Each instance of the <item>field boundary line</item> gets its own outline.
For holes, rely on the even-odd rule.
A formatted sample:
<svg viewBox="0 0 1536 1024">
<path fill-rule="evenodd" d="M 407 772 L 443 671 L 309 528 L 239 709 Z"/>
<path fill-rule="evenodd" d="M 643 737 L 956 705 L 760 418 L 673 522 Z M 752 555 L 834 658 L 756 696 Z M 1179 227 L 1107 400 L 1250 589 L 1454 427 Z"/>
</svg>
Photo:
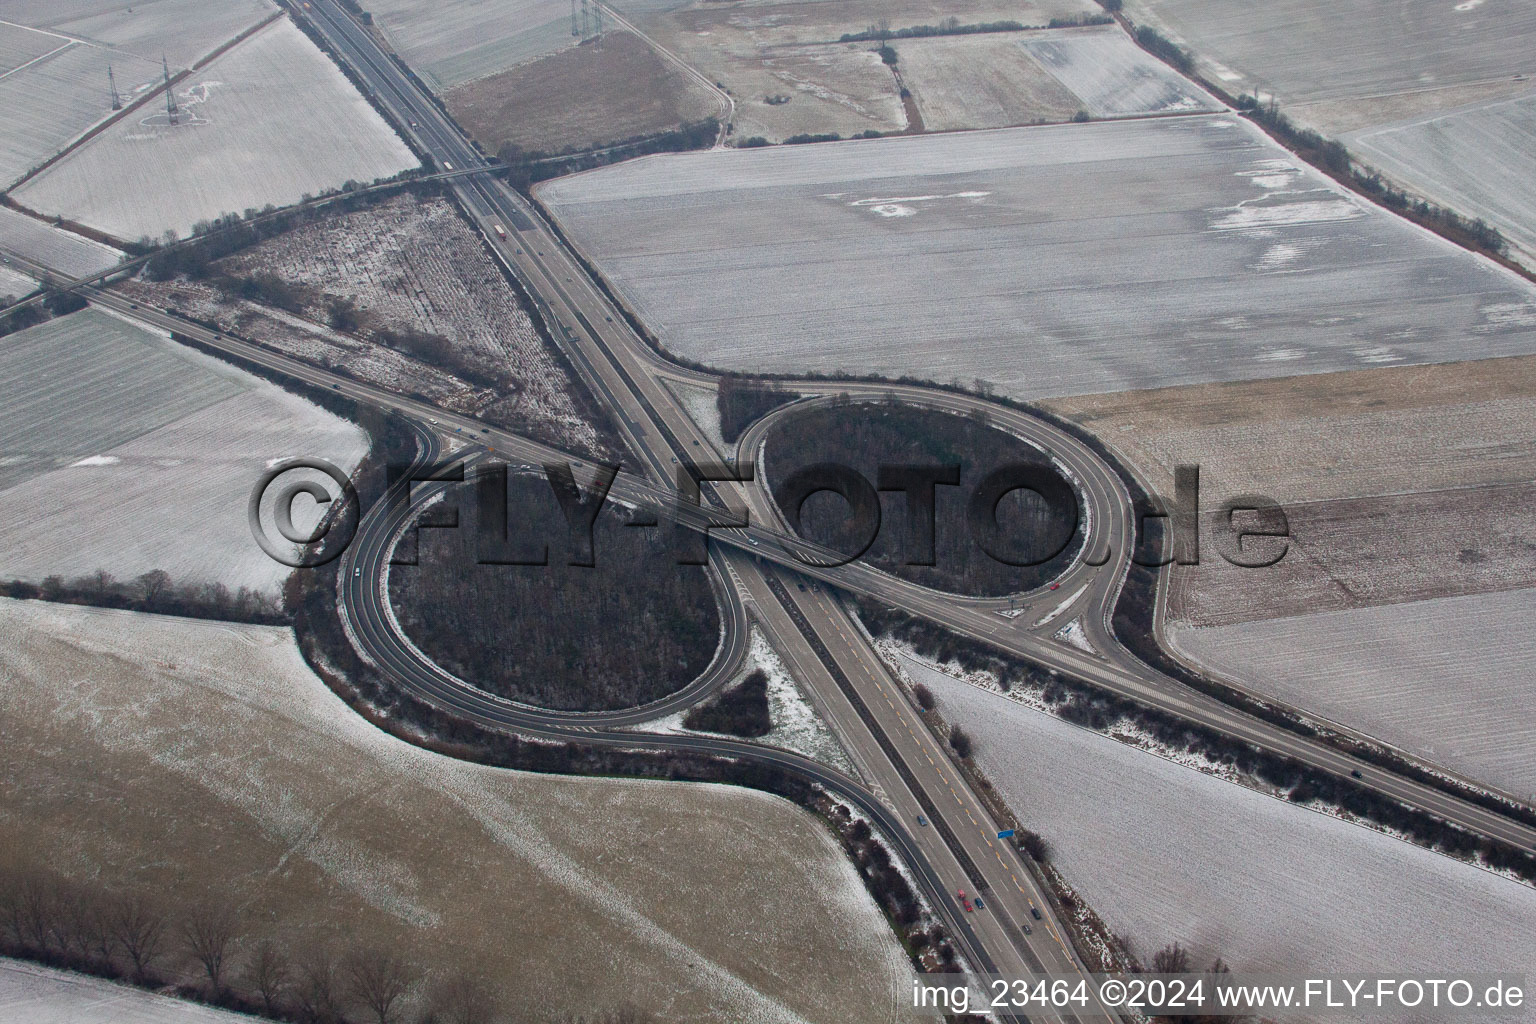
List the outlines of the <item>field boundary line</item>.
<svg viewBox="0 0 1536 1024">
<path fill-rule="evenodd" d="M 63 44 L 24 63 L 0 75 L 0 80 L 7 78 L 55 55 L 71 47 L 79 44 L 74 40 L 66 40 Z"/>
</svg>

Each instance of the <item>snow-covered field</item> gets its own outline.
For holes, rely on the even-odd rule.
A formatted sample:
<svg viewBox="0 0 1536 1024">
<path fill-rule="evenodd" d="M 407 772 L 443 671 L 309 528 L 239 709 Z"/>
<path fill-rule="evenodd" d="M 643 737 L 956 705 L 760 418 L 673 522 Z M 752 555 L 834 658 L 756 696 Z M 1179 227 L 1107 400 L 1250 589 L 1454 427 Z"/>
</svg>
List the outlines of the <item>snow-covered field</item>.
<svg viewBox="0 0 1536 1024">
<path fill-rule="evenodd" d="M 253 1018 L 111 982 L 91 976 L 53 969 L 34 963 L 0 958 L 0 1018 L 28 1024 L 251 1024 Z"/>
<path fill-rule="evenodd" d="M 21 25 L 0 23 L 0 75 L 8 74 L 25 64 L 68 44 L 69 40 L 50 33 L 37 31 Z"/>
<path fill-rule="evenodd" d="M 537 194 L 666 347 L 686 357 L 731 370 L 911 374 L 942 381 L 984 379 L 1011 397 L 1029 398 L 1536 352 L 1536 288 L 1344 192 L 1282 151 L 1249 123 L 1224 114 L 653 157 L 545 183 Z"/>
<path fill-rule="evenodd" d="M 1067 121 L 1084 104 L 1036 61 L 1030 59 L 1020 45 L 1020 33 L 990 33 L 902 40 L 896 44 L 902 76 L 916 103 L 926 130 L 939 131 L 972 128 L 994 128 L 1041 122 Z"/>
<path fill-rule="evenodd" d="M 38 288 L 38 282 L 27 276 L 9 267 L 0 266 L 0 303 L 12 301 L 30 294 Z"/>
<path fill-rule="evenodd" d="M 821 43 L 775 45 L 770 51 L 719 52 L 720 43 L 711 37 L 693 40 L 704 50 L 697 55 L 709 74 L 719 74 L 742 99 L 737 104 L 734 122 L 738 138 L 760 136 L 776 143 L 794 135 L 833 132 L 848 137 L 869 130 L 882 132 L 901 131 L 909 126 L 894 76 L 867 43 L 849 44 Z M 790 97 L 787 103 L 769 102 L 769 98 Z"/>
<path fill-rule="evenodd" d="M 173 70 L 188 67 L 220 45 L 278 9 L 270 0 L 143 0 L 129 4 L 114 0 L 10 0 L 5 5 L 5 18 L 38 28 L 46 28 L 108 48 L 158 62 L 163 54 Z"/>
<path fill-rule="evenodd" d="M 1439 202 L 1470 216 L 1481 217 L 1498 228 L 1510 241 L 1524 249 L 1527 261 L 1536 261 L 1536 177 L 1527 172 L 1536 160 L 1536 91 L 1524 96 L 1467 108 L 1437 117 L 1415 119 L 1346 135 L 1344 141 L 1355 154 L 1393 178 Z"/>
<path fill-rule="evenodd" d="M 1536 590 L 1516 590 L 1282 618 L 1227 626 L 1170 629 L 1171 641 L 1198 663 L 1210 665 L 1255 690 L 1369 734 L 1525 800 L 1536 800 L 1536 712 L 1530 702 L 1530 624 L 1536 620 Z"/>
<path fill-rule="evenodd" d="M 1453 84 L 1490 81 L 1517 71 L 1536 71 L 1536 5 L 1498 0 L 1407 4 L 1397 0 L 1355 0 L 1346 4 L 1318 4 L 1311 0 L 1272 0 L 1263 4 L 1235 4 L 1227 0 L 1126 0 L 1126 13 L 1139 24 L 1154 23 L 1213 63 L 1219 83 L 1230 92 L 1275 92 L 1283 105 L 1344 96 L 1355 98 L 1393 93 L 1426 92 Z"/>
<path fill-rule="evenodd" d="M 1021 42 L 1025 51 L 1081 100 L 1084 108 L 1095 117 L 1114 117 L 1147 114 L 1186 113 L 1220 109 L 1220 102 L 1134 44 L 1129 36 L 1116 25 L 1031 34 Z"/>
<path fill-rule="evenodd" d="M 1220 955 L 1236 971 L 1413 972 L 1526 971 L 1536 959 L 1536 890 L 1350 823 L 1266 796 L 1061 721 L 1003 696 L 935 672 L 922 678 L 936 693 L 945 720 L 962 725 L 975 738 L 978 764 L 1028 826 L 1044 835 L 1064 876 L 1117 934 L 1128 936 L 1143 959 L 1175 939 L 1193 950 L 1198 963 Z M 1507 1020 L 1516 1018 L 1471 1014 L 1461 1020 Z"/>
<path fill-rule="evenodd" d="M 1136 46 L 1118 26 L 1097 27 L 900 40 L 895 43 L 904 82 L 913 91 L 927 130 L 1004 127 L 1067 120 L 1080 110 L 1098 118 L 1218 110 L 1217 101 Z"/>
<path fill-rule="evenodd" d="M 505 70 L 513 66 L 576 43 L 570 33 L 570 4 L 563 0 L 374 0 L 367 8 L 392 45 L 411 66 L 439 91 Z"/>
<path fill-rule="evenodd" d="M 37 861 L 94 884 L 155 893 L 173 916 L 206 899 L 239 907 L 243 945 L 272 936 L 302 959 L 327 946 L 339 954 L 362 943 L 397 950 L 422 968 L 443 973 L 466 970 L 484 977 L 509 1009 L 536 1006 L 550 1019 L 630 1002 L 672 1022 L 903 1021 L 911 968 L 849 862 L 821 823 L 778 798 L 731 787 L 578 778 L 494 770 L 432 754 L 391 738 L 345 707 L 304 664 L 290 631 L 0 600 L 0 779 L 0 841 Z"/>
<path fill-rule="evenodd" d="M 89 275 L 108 269 L 120 261 L 122 255 L 118 250 L 73 233 L 52 226 L 27 215 L 8 208 L 0 207 L 0 246 L 37 261 L 62 274 L 73 277 Z"/>
<path fill-rule="evenodd" d="M 111 115 L 107 71 L 111 64 L 120 94 L 128 100 L 162 79 L 161 65 L 126 53 L 115 53 L 102 48 L 49 35 L 58 48 L 0 78 L 0 181 L 8 186 L 87 130 Z"/>
<path fill-rule="evenodd" d="M 69 579 L 103 569 L 123 581 L 158 567 L 179 580 L 216 582 L 274 593 L 290 570 L 267 557 L 252 538 L 246 515 L 248 497 L 270 461 L 291 456 L 319 457 L 349 472 L 364 455 L 368 441 L 360 429 L 283 390 L 175 344 L 159 334 L 91 308 L 0 339 L 0 448 L 5 454 L 0 477 L 0 578 L 39 580 L 55 573 Z"/>
<path fill-rule="evenodd" d="M 1138 23 L 1157 23 L 1201 57 L 1202 71 L 1234 95 L 1244 92 L 1275 96 L 1288 115 L 1342 139 L 1362 162 L 1421 195 L 1465 215 L 1487 219 L 1520 246 L 1525 264 L 1536 267 L 1536 195 L 1527 170 L 1536 159 L 1536 100 L 1531 81 L 1536 72 L 1536 4 L 1478 0 L 1404 5 L 1396 0 L 1359 0 L 1346 4 L 1315 4 L 1307 0 L 1278 0 L 1260 5 L 1241 5 L 1219 0 L 1128 0 L 1127 11 Z"/>
<path fill-rule="evenodd" d="M 335 65 L 286 18 L 258 32 L 182 82 L 177 89 L 181 123 L 169 125 L 165 112 L 150 105 L 115 125 L 16 191 L 16 199 L 29 208 L 81 222 L 123 239 L 158 238 L 167 228 L 185 236 L 197 222 L 270 204 L 283 206 L 354 180 L 364 182 L 394 175 L 419 163 L 408 148 Z"/>
</svg>

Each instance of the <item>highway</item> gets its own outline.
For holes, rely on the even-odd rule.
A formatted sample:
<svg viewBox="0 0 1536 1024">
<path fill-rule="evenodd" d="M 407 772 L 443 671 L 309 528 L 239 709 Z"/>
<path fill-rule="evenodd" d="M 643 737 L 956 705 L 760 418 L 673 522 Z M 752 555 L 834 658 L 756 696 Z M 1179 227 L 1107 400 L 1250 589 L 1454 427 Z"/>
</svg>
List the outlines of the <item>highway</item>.
<svg viewBox="0 0 1536 1024">
<path fill-rule="evenodd" d="M 1075 438 L 1038 419 L 983 399 L 908 385 L 792 382 L 786 386 L 811 395 L 850 394 L 860 400 L 900 399 L 964 414 L 977 412 L 1049 452 L 1075 481 L 1085 505 L 1085 554 L 1059 579 L 1060 589 L 1015 596 L 1010 618 L 998 600 L 939 594 L 858 563 L 836 569 L 816 569 L 817 548 L 788 536 L 762 485 L 705 487 L 707 496 L 752 510 L 750 529 L 716 531 L 711 560 L 720 583 L 728 634 L 710 671 L 680 694 L 649 708 L 612 716 L 562 715 L 499 700 L 430 664 L 404 640 L 383 598 L 389 551 L 418 501 L 428 499 L 436 485 L 420 486 L 414 498 L 369 510 L 343 566 L 342 602 L 346 620 L 364 652 L 420 699 L 484 724 L 534 736 L 634 747 L 693 750 L 783 766 L 841 795 L 867 815 L 908 865 L 971 964 L 985 971 L 1075 973 L 1083 968 L 1017 852 L 995 838 L 996 825 L 949 761 L 839 598 L 829 587 L 798 589 L 812 578 L 908 611 L 1011 653 L 1338 775 L 1358 770 L 1367 786 L 1463 826 L 1536 852 L 1536 829 L 1367 764 L 1198 694 L 1140 663 L 1115 641 L 1107 620 L 1123 582 L 1134 529 L 1128 492 L 1116 471 Z M 535 207 L 489 175 L 473 174 L 487 164 L 431 101 L 331 0 L 312 0 L 313 23 L 438 166 L 452 169 L 451 187 L 492 248 L 525 286 L 586 385 L 611 410 L 617 430 L 639 463 L 614 481 L 614 498 L 652 505 L 694 526 L 707 514 L 676 503 L 674 482 L 683 462 L 719 458 L 666 382 L 698 375 L 667 364 L 639 338 Z M 731 673 L 747 632 L 747 614 L 766 631 L 844 743 L 863 777 L 856 779 L 789 752 L 743 742 L 618 731 L 697 699 Z M 440 437 L 469 436 L 475 441 L 459 455 L 472 464 L 493 455 L 517 462 L 582 461 L 540 444 L 325 371 L 84 284 L 86 297 L 270 369 L 405 416 L 420 426 L 424 461 L 440 454 Z M 1093 653 L 1058 642 L 1049 635 L 1073 617 L 1081 619 Z M 984 889 L 989 910 L 967 916 L 954 903 L 955 888 Z M 763 434 L 780 411 L 749 431 L 734 454 L 742 461 L 756 458 Z M 1033 907 L 1045 915 L 1029 935 L 1022 932 Z M 920 813 L 933 819 L 930 828 L 915 824 Z"/>
<path fill-rule="evenodd" d="M 644 345 L 533 206 L 489 175 L 454 181 L 454 191 L 489 243 L 523 284 L 583 380 L 612 413 L 621 437 L 640 463 L 638 476 L 660 491 L 675 483 L 683 461 L 708 462 L 720 457 L 659 375 L 650 371 L 654 361 Z M 1056 974 L 1075 974 L 1084 969 L 1054 922 L 1029 934 L 1009 924 L 1027 919 L 1031 898 L 1046 917 L 1052 912 L 1040 893 L 1022 893 L 1015 879 L 1029 874 L 1016 851 L 1008 848 L 1005 860 L 970 861 L 978 877 L 959 870 L 925 893 L 955 933 L 972 936 L 963 946 L 971 964 L 1018 976 L 1041 964 Z M 313 0 L 314 23 L 335 50 L 372 88 L 377 99 L 439 166 L 459 170 L 485 162 L 414 82 L 332 0 Z M 970 814 L 935 797 L 965 783 L 939 774 L 936 764 L 887 764 L 885 757 L 869 759 L 882 771 L 877 784 L 888 802 L 934 807 L 946 835 L 991 839 L 974 795 Z M 801 606 L 792 610 L 835 662 L 862 662 L 870 672 L 885 673 L 869 644 L 854 640 L 843 623 L 829 618 L 826 606 Z M 722 552 L 730 578 L 755 585 L 762 572 L 756 559 L 724 546 Z M 986 890 L 996 911 L 966 916 L 955 906 L 954 891 L 961 888 Z M 881 831 L 900 830 L 897 846 L 919 853 L 907 824 L 887 813 Z M 866 727 L 844 744 L 874 750 L 881 745 Z M 985 947 L 976 941 L 967 918 L 985 932 Z M 706 741 L 667 738 L 672 746 Z M 859 799 L 878 802 L 866 789 Z M 846 780 L 836 791 L 849 795 Z M 428 681 L 407 675 L 413 685 Z M 382 633 L 368 642 L 387 642 Z M 462 700 L 463 688 L 451 691 Z"/>
</svg>

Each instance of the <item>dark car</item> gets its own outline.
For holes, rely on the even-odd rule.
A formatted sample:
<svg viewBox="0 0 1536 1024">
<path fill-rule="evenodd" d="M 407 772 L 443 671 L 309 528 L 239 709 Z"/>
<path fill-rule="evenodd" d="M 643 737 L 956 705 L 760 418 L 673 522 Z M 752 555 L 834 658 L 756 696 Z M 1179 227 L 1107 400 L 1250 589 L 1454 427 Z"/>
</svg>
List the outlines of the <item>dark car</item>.
<svg viewBox="0 0 1536 1024">
<path fill-rule="evenodd" d="M 1043 920 L 1042 915 L 1039 909 L 1032 905 L 1030 911 L 1033 918 L 1037 920 Z"/>
<path fill-rule="evenodd" d="M 983 898 L 979 895 L 975 896 L 973 901 L 976 909 L 980 910 L 985 908 L 985 904 Z"/>
<path fill-rule="evenodd" d="M 1356 779 L 1362 779 L 1363 777 L 1362 773 L 1358 769 L 1350 771 L 1351 776 Z"/>
</svg>

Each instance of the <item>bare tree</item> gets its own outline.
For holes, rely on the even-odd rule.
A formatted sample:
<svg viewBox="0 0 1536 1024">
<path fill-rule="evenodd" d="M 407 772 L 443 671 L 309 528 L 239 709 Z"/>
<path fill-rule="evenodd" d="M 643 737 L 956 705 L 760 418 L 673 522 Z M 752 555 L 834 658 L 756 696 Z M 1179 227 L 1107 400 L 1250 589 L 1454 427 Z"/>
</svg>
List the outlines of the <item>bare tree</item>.
<svg viewBox="0 0 1536 1024">
<path fill-rule="evenodd" d="M 395 1007 L 414 982 L 416 973 L 407 963 L 392 953 L 370 950 L 362 950 L 349 957 L 346 966 L 347 992 L 371 1013 L 377 1024 L 391 1024 Z"/>
<path fill-rule="evenodd" d="M 4 900 L 3 912 L 6 929 L 17 946 L 36 953 L 46 953 L 52 946 L 55 919 L 59 902 L 58 888 L 54 881 L 39 873 L 27 872 L 13 878 Z"/>
<path fill-rule="evenodd" d="M 930 688 L 926 684 L 918 683 L 913 686 L 913 693 L 916 700 L 921 709 L 926 711 L 931 710 L 935 707 L 936 703 L 934 696 Z"/>
<path fill-rule="evenodd" d="M 460 973 L 434 985 L 429 996 L 429 1016 L 443 1024 L 489 1024 L 495 1015 L 496 1005 L 492 992 L 481 979 Z"/>
<path fill-rule="evenodd" d="M 237 927 L 235 917 L 225 906 L 204 906 L 196 909 L 182 925 L 180 931 L 184 948 L 191 957 L 201 964 L 209 980 L 212 995 L 216 997 L 223 991 L 223 978 L 228 951 Z"/>
<path fill-rule="evenodd" d="M 102 945 L 103 923 L 99 896 L 97 891 L 74 887 L 61 889 L 54 928 L 60 950 L 67 956 L 79 962 L 89 961 Z"/>
<path fill-rule="evenodd" d="M 172 579 L 169 573 L 162 569 L 154 569 L 140 575 L 134 580 L 144 604 L 152 605 L 166 592 L 172 583 Z"/>
<path fill-rule="evenodd" d="M 1152 967 L 1154 973 L 1187 973 L 1190 969 L 1190 960 L 1188 952 L 1179 943 L 1175 942 L 1170 945 L 1163 947 L 1153 956 Z"/>
<path fill-rule="evenodd" d="M 110 934 L 132 965 L 134 978 L 142 982 L 150 965 L 160 954 L 166 928 L 165 918 L 161 912 L 142 896 L 123 896 L 112 910 L 109 919 Z"/>
<path fill-rule="evenodd" d="M 304 961 L 292 990 L 295 1003 L 301 1019 L 309 1024 L 322 1024 L 339 1018 L 335 962 L 328 951 L 320 951 L 312 954 Z"/>
<path fill-rule="evenodd" d="M 246 972 L 247 979 L 261 999 L 264 1012 L 267 1016 L 274 1016 L 289 985 L 290 973 L 287 958 L 270 940 L 263 940 L 257 947 Z"/>
</svg>

